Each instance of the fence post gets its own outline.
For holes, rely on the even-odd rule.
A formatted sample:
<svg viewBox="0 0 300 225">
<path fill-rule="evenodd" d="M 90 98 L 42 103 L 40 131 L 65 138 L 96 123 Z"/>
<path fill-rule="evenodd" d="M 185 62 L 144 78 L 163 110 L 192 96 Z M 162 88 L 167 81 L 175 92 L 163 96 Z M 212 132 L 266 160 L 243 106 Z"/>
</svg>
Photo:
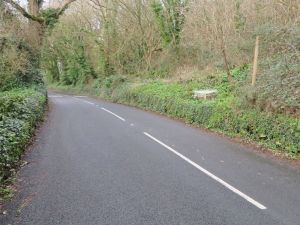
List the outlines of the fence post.
<svg viewBox="0 0 300 225">
<path fill-rule="evenodd" d="M 257 70 L 258 59 L 259 45 L 259 36 L 257 36 L 256 39 L 254 53 L 253 67 L 252 76 L 252 86 L 254 86 L 256 82 Z"/>
</svg>

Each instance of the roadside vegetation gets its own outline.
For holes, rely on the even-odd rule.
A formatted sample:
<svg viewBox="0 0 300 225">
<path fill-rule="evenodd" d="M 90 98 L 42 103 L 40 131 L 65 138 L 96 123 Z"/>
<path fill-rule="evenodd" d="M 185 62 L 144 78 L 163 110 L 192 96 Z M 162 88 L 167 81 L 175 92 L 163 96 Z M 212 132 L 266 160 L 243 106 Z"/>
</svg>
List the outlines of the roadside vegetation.
<svg viewBox="0 0 300 225">
<path fill-rule="evenodd" d="M 14 1 L 6 1 L 0 1 L 0 204 L 5 200 L 13 195 L 13 188 L 10 187 L 18 166 L 23 163 L 20 160 L 25 148 L 29 143 L 39 122 L 42 118 L 46 107 L 47 97 L 46 89 L 41 72 L 41 49 L 42 41 L 45 35 L 42 31 L 48 29 L 45 23 L 46 19 L 53 18 L 54 15 L 44 16 L 42 21 L 36 14 L 41 7 L 43 1 L 28 1 L 30 7 L 29 14 Z M 28 21 L 19 16 L 18 11 L 30 20 Z M 65 10 L 57 10 L 61 14 Z M 55 18 L 58 19 L 59 14 L 55 14 Z M 35 20 L 39 20 L 38 24 Z"/>
<path fill-rule="evenodd" d="M 119 103 L 130 105 L 157 112 L 176 118 L 180 118 L 187 123 L 195 125 L 204 128 L 223 133 L 231 137 L 238 137 L 251 142 L 255 142 L 264 147 L 279 151 L 286 156 L 294 158 L 299 156 L 300 136 L 300 126 L 299 119 L 281 114 L 268 113 L 255 108 L 250 109 L 244 106 L 238 96 L 239 91 L 234 89 L 223 76 L 223 79 L 209 78 L 213 80 L 202 80 L 180 81 L 169 83 L 161 81 L 150 81 L 143 83 L 134 83 L 125 81 L 124 78 L 119 78 L 111 83 L 104 82 L 96 87 L 90 86 L 79 87 L 50 85 L 50 88 L 74 94 L 86 94 Z M 210 88 L 212 87 L 218 89 L 218 97 L 212 100 L 200 101 L 192 97 L 192 91 L 196 88 L 205 88 Z"/>
<path fill-rule="evenodd" d="M 300 0 L 273 1 L 269 0 L 255 0 L 245 1 L 241 0 L 209 1 L 204 0 L 190 1 L 174 0 L 150 1 L 140 1 L 114 0 L 110 1 L 94 0 L 87 2 L 77 1 L 48 36 L 43 51 L 43 70 L 48 83 L 53 88 L 92 94 L 117 102 L 124 103 L 155 111 L 181 119 L 189 123 L 221 132 L 227 135 L 254 141 L 264 146 L 296 158 L 300 151 L 300 15 Z M 193 91 L 200 89 L 215 89 L 219 92 L 216 98 L 209 100 L 193 99 Z M 253 65 L 255 41 L 258 40 L 258 70 L 254 83 L 251 76 Z"/>
<path fill-rule="evenodd" d="M 0 163 L 0 175 L 1 181 L 4 181 L 14 173 L 14 169 L 18 164 L 24 148 L 29 142 L 38 121 L 42 118 L 45 107 L 46 99 L 45 89 L 42 87 L 29 87 L 31 88 L 14 89 L 0 93 L 0 138 L 1 142 Z"/>
<path fill-rule="evenodd" d="M 20 29 L 21 23 L 14 15 L 9 12 L 2 2 L 0 5 L 0 28 L 1 32 L 0 41 L 0 127 L 0 184 L 5 183 L 14 173 L 22 154 L 24 148 L 30 139 L 37 121 L 41 118 L 46 100 L 45 89 L 43 89 L 42 78 L 38 68 L 38 61 L 34 54 L 34 50 L 25 39 Z"/>
<path fill-rule="evenodd" d="M 46 101 L 46 93 L 43 78 L 49 86 L 56 89 L 86 93 L 113 101 L 132 105 L 151 110 L 182 119 L 186 122 L 220 132 L 233 137 L 239 137 L 256 142 L 263 146 L 293 157 L 299 157 L 300 150 L 300 0 L 285 0 L 281 1 L 267 0 L 217 0 L 213 1 L 201 0 L 86 0 L 50 1 L 45 8 L 41 0 L 28 0 L 28 7 L 23 7 L 13 0 L 2 0 L 0 4 L 0 145 L 0 181 L 4 182 L 13 173 L 24 148 L 29 141 L 38 122 L 42 117 Z M 200 89 L 215 89 L 219 92 L 215 98 L 206 100 L 193 98 L 193 91 Z M 258 59 L 253 61 L 255 42 L 258 49 Z M 256 61 L 258 70 L 257 74 L 251 72 Z"/>
</svg>

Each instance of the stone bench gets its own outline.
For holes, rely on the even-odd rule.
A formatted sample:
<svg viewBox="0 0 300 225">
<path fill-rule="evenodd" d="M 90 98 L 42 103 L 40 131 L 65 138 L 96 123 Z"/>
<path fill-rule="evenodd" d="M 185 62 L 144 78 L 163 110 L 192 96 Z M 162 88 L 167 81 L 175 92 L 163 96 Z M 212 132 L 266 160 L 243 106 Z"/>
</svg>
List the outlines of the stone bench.
<svg viewBox="0 0 300 225">
<path fill-rule="evenodd" d="M 198 99 L 202 99 L 207 100 L 205 99 L 210 99 L 214 98 L 217 94 L 217 90 L 211 89 L 204 89 L 202 90 L 197 90 L 193 91 L 193 97 Z"/>
</svg>

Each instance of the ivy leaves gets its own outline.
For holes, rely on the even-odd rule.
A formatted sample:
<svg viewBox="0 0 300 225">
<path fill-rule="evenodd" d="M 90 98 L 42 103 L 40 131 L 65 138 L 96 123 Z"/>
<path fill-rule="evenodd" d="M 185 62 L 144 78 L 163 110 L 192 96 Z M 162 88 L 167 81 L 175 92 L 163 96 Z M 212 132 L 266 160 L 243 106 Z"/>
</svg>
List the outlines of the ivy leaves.
<svg viewBox="0 0 300 225">
<path fill-rule="evenodd" d="M 43 113 L 46 100 L 45 92 L 32 89 L 25 89 L 23 90 L 15 89 L 13 90 L 0 93 L 0 183 L 6 179 L 11 175 L 11 170 L 19 161 L 23 148 L 29 140 L 37 122 L 41 117 Z"/>
<path fill-rule="evenodd" d="M 41 15 L 44 20 L 44 25 L 50 32 L 54 27 L 57 22 L 58 22 L 59 17 L 58 15 L 59 9 L 52 8 L 48 8 L 44 10 L 41 10 Z"/>
</svg>

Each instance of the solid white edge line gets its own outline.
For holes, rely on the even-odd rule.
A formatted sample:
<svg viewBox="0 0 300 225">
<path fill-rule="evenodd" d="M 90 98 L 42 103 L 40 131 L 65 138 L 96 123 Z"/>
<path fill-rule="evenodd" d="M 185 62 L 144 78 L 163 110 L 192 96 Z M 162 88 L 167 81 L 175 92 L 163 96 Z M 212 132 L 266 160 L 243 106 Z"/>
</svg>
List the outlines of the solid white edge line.
<svg viewBox="0 0 300 225">
<path fill-rule="evenodd" d="M 144 136 L 145 135 L 148 137 L 161 145 L 181 158 L 199 170 L 205 174 L 210 177 L 224 186 L 228 189 L 235 193 L 260 209 L 263 210 L 267 209 L 267 207 L 266 207 L 252 198 L 245 194 L 226 182 L 200 166 L 199 165 L 180 153 L 175 150 L 162 142 L 149 134 L 146 132 L 144 132 Z"/>
<path fill-rule="evenodd" d="M 112 112 L 105 108 L 101 107 L 101 109 L 113 115 L 119 119 L 125 122 L 126 120 L 123 118 Z"/>
<path fill-rule="evenodd" d="M 64 96 L 58 95 L 48 95 L 49 98 L 62 98 Z"/>
</svg>

